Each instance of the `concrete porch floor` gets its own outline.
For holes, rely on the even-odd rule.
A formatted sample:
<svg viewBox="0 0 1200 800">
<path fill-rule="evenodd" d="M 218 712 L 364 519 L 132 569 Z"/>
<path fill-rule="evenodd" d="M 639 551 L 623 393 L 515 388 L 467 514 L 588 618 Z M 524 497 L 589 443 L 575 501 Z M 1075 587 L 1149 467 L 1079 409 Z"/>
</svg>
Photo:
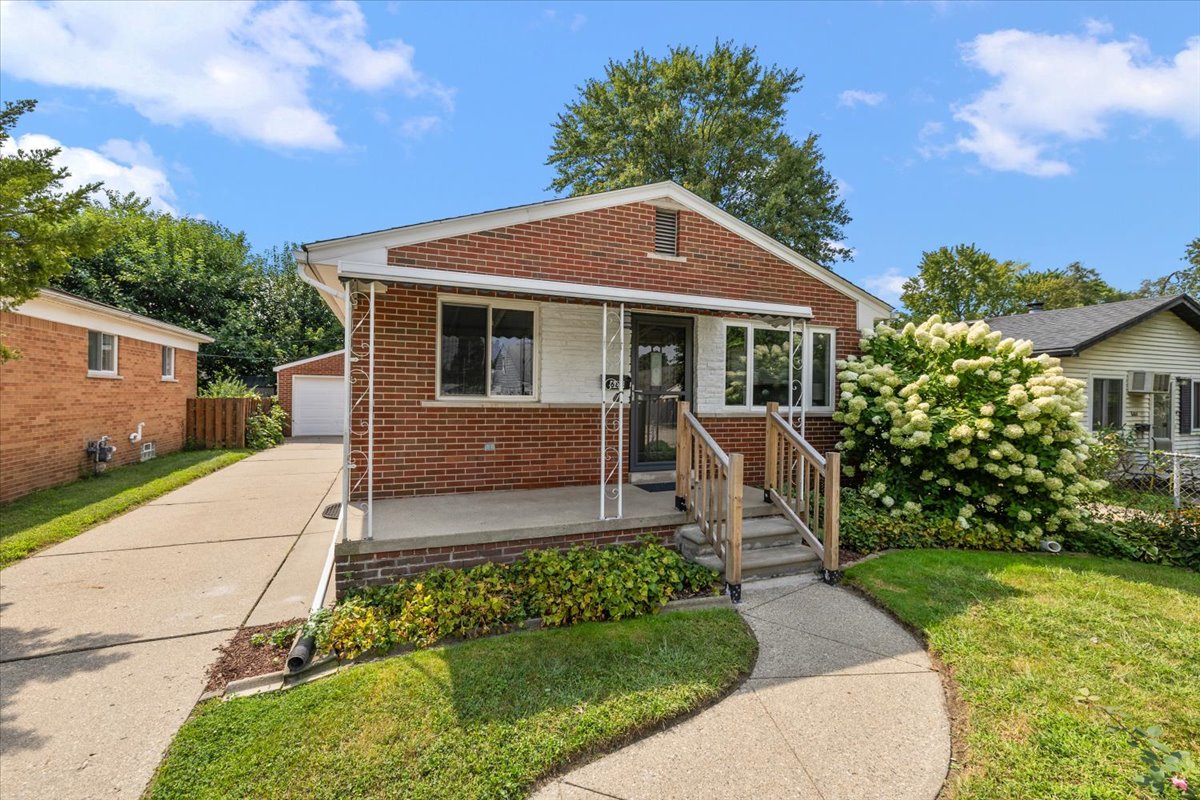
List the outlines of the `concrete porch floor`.
<svg viewBox="0 0 1200 800">
<path fill-rule="evenodd" d="M 541 489 L 468 493 L 376 500 L 374 504 L 374 541 L 365 541 L 363 505 L 356 502 L 350 513 L 349 542 L 338 545 L 338 552 L 349 554 L 473 544 L 685 524 L 685 515 L 674 508 L 674 491 L 650 492 L 631 484 L 624 485 L 624 511 L 622 519 L 599 519 L 599 485 L 570 486 Z M 774 515 L 774 507 L 764 502 L 761 488 L 746 486 L 744 490 L 744 518 Z M 608 507 L 615 514 L 616 504 L 613 500 Z"/>
</svg>

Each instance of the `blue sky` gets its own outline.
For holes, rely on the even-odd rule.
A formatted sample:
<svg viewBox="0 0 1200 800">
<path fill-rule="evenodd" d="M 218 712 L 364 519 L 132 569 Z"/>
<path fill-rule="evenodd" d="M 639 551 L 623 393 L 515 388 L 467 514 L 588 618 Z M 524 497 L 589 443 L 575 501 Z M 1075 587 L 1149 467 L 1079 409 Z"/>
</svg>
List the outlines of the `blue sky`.
<svg viewBox="0 0 1200 800">
<path fill-rule="evenodd" d="M 971 241 L 998 256 L 1049 269 L 1079 259 L 1124 289 L 1179 267 L 1184 245 L 1200 231 L 1200 2 L 1064 3 L 546 4 L 456 4 L 378 2 L 355 5 L 4 4 L 0 15 L 0 98 L 36 97 L 42 105 L 16 132 L 26 147 L 57 141 L 74 173 L 154 197 L 159 207 L 211 219 L 246 232 L 256 247 L 325 238 L 549 198 L 551 122 L 583 81 L 640 47 L 658 55 L 677 43 L 708 48 L 717 37 L 755 45 L 762 60 L 805 73 L 804 89 L 789 106 L 788 130 L 797 137 L 819 132 L 829 169 L 842 183 L 853 222 L 845 232 L 856 257 L 837 271 L 891 299 L 924 250 Z"/>
</svg>

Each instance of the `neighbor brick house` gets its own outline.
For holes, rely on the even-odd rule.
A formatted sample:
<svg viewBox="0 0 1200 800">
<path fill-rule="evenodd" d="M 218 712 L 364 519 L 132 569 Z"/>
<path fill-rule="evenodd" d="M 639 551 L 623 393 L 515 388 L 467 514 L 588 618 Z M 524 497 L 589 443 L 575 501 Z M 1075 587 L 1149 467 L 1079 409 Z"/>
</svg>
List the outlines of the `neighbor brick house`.
<svg viewBox="0 0 1200 800">
<path fill-rule="evenodd" d="M 196 395 L 198 347 L 213 340 L 202 334 L 59 291 L 47 289 L 9 312 L 0 312 L 0 334 L 6 347 L 20 352 L 20 357 L 0 364 L 0 502 L 9 501 L 34 490 L 63 483 L 97 471 L 182 448 L 186 399 Z M 89 443 L 99 442 L 104 436 L 114 449 L 110 461 L 100 462 L 88 450 Z"/>
<path fill-rule="evenodd" d="M 344 428 L 344 392 L 340 380 L 344 371 L 343 351 L 339 350 L 278 365 L 273 368 L 276 374 L 276 394 L 280 405 L 287 414 L 283 433 L 288 436 L 314 436 L 341 435 Z"/>
<path fill-rule="evenodd" d="M 311 243 L 296 252 L 302 277 L 317 287 L 347 328 L 350 425 L 346 438 L 348 495 L 374 504 L 362 539 L 396 536 L 384 503 L 470 493 L 457 507 L 496 491 L 596 487 L 597 499 L 609 488 L 675 482 L 677 409 L 682 400 L 721 448 L 744 455 L 745 483 L 760 486 L 763 479 L 765 404 L 777 401 L 816 450 L 834 449 L 838 427 L 831 419 L 836 396 L 835 361 L 856 352 L 861 334 L 890 313 L 891 306 L 673 183 L 661 183 Z M 630 538 L 643 530 L 674 530 L 670 498 L 664 494 L 664 518 L 613 521 L 604 504 L 585 530 L 555 528 L 562 542 Z M 396 557 L 397 545 L 349 542 L 339 566 L 346 572 L 352 556 Z M 471 544 L 461 537 L 442 540 L 447 549 Z M 500 528 L 520 529 L 516 520 L 496 520 Z"/>
</svg>

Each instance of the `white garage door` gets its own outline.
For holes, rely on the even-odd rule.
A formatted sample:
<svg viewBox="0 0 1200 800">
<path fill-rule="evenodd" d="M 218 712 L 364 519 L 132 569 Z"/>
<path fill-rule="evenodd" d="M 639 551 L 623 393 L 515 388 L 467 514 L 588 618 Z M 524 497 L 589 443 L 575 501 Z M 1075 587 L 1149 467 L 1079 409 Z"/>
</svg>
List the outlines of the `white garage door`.
<svg viewBox="0 0 1200 800">
<path fill-rule="evenodd" d="M 293 376 L 292 421 L 292 436 L 341 435 L 343 430 L 344 396 L 342 376 Z"/>
</svg>

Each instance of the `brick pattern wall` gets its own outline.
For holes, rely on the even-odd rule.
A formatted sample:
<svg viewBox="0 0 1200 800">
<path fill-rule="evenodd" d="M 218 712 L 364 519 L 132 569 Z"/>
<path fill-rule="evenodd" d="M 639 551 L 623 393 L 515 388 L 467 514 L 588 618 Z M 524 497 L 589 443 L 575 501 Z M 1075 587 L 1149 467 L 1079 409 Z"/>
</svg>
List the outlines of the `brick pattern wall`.
<svg viewBox="0 0 1200 800">
<path fill-rule="evenodd" d="M 529 549 L 552 549 L 565 550 L 578 545 L 604 546 L 636 542 L 642 535 L 651 534 L 665 545 L 673 546 L 675 529 L 672 525 L 631 530 L 574 534 L 545 538 L 514 540 L 484 544 L 471 544 L 348 555 L 344 554 L 335 556 L 335 576 L 336 592 L 339 597 L 351 588 L 391 583 L 398 579 L 440 567 L 467 569 L 485 562 L 511 563 Z"/>
<path fill-rule="evenodd" d="M 121 380 L 87 377 L 87 329 L 0 311 L 0 326 L 6 345 L 21 351 L 21 358 L 0 364 L 0 502 L 12 500 L 34 490 L 70 481 L 93 470 L 85 449 L 87 442 L 108 434 L 117 448 L 109 468 L 139 461 L 141 443 L 154 441 L 159 455 L 178 450 L 183 446 L 186 399 L 196 395 L 196 352 L 175 349 L 176 382 L 161 380 L 161 345 L 124 336 L 118 338 L 118 368 Z M 142 442 L 131 444 L 127 436 L 136 430 L 139 422 L 145 422 Z"/>
<path fill-rule="evenodd" d="M 390 497 L 596 483 L 598 477 L 598 410 L 594 407 L 430 406 L 436 391 L 436 289 L 394 285 L 376 300 L 376 497 Z M 388 261 L 394 264 L 806 305 L 813 307 L 813 323 L 838 329 L 838 357 L 854 352 L 859 341 L 856 301 L 699 215 L 681 211 L 679 246 L 686 263 L 646 257 L 653 249 L 654 208 L 643 203 L 630 205 L 392 249 Z M 757 417 L 712 419 L 715 438 L 730 449 L 742 449 L 751 460 L 746 474 L 762 477 L 763 420 Z M 352 430 L 365 428 L 364 403 L 356 412 Z M 366 349 L 364 330 L 353 346 Z M 820 436 L 819 423 L 810 429 L 811 438 Z M 832 439 L 816 443 L 822 449 L 832 445 Z M 366 442 L 355 435 L 355 447 Z"/>
<path fill-rule="evenodd" d="M 276 375 L 277 388 L 276 390 L 280 405 L 287 412 L 288 417 L 284 425 L 284 434 L 290 437 L 291 433 L 293 376 L 302 375 L 334 376 L 343 374 L 344 366 L 343 354 L 339 352 L 307 363 L 281 370 Z"/>
</svg>

